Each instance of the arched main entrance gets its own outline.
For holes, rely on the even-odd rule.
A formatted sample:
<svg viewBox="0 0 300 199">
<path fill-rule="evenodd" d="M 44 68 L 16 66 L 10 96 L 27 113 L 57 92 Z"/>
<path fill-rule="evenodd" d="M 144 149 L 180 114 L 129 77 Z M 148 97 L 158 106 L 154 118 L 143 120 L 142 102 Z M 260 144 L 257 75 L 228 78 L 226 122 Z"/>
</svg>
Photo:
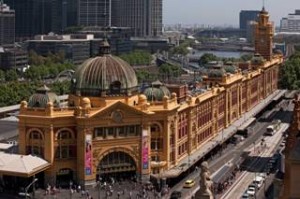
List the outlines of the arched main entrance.
<svg viewBox="0 0 300 199">
<path fill-rule="evenodd" d="M 112 177 L 117 180 L 120 179 L 129 179 L 136 176 L 137 167 L 135 161 L 131 156 L 124 152 L 118 151 L 114 151 L 116 152 L 111 152 L 104 156 L 100 162 L 99 163 L 97 170 L 97 179 L 99 179 L 99 175 L 103 181 L 110 181 Z"/>
</svg>

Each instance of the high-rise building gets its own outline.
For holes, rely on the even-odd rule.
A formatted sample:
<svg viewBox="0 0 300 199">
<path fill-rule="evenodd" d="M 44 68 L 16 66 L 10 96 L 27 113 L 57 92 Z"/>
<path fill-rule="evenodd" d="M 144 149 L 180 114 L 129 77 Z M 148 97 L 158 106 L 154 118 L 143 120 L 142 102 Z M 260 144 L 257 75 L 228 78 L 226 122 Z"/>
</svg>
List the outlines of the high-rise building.
<svg viewBox="0 0 300 199">
<path fill-rule="evenodd" d="M 246 37 L 247 35 L 247 29 L 249 29 L 249 24 L 251 24 L 251 21 L 255 21 L 259 18 L 258 17 L 260 11 L 256 10 L 244 10 L 240 11 L 239 21 L 240 27 L 240 29 L 244 32 L 241 34 L 243 34 L 242 36 Z"/>
<path fill-rule="evenodd" d="M 258 53 L 265 59 L 269 61 L 272 59 L 273 45 L 273 40 L 272 38 L 274 34 L 274 28 L 273 24 L 269 21 L 269 15 L 267 11 L 266 11 L 264 7 L 260 12 L 259 14 L 258 21 L 255 25 L 255 49 L 256 53 Z"/>
<path fill-rule="evenodd" d="M 15 11 L 10 9 L 7 5 L 0 2 L 0 45 L 7 44 L 13 44 L 15 39 Z"/>
<path fill-rule="evenodd" d="M 13 9 L 15 10 L 15 22 L 16 36 L 17 40 L 21 40 L 33 37 L 34 35 L 47 33 L 51 31 L 51 13 L 51 5 L 52 1 L 46 0 L 4 0 L 5 3 Z"/>
<path fill-rule="evenodd" d="M 113 13 L 115 20 L 116 26 L 127 27 L 131 27 L 133 31 L 133 35 L 138 37 L 151 36 L 159 36 L 162 32 L 162 0 L 117 0 L 115 4 L 112 5 L 116 6 L 113 11 L 118 10 L 115 14 Z"/>
<path fill-rule="evenodd" d="M 280 27 L 280 31 L 285 32 L 300 32 L 300 10 L 296 10 L 295 13 L 291 14 L 288 14 L 288 16 L 284 18 L 281 19 Z"/>
<path fill-rule="evenodd" d="M 47 34 L 50 32 L 60 33 L 65 30 L 66 27 L 73 26 L 77 26 L 77 5 L 78 5 L 76 0 L 4 0 L 11 8 L 15 10 L 16 20 L 15 26 L 16 28 L 16 36 L 17 40 L 21 40 L 33 38 L 36 34 Z"/>
<path fill-rule="evenodd" d="M 111 8 L 110 4 L 113 1 L 109 0 L 79 0 L 79 8 L 78 13 L 79 25 L 84 26 L 108 26 L 109 24 L 109 16 Z"/>
<path fill-rule="evenodd" d="M 56 33 L 62 33 L 68 27 L 77 26 L 78 24 L 78 14 L 77 16 L 78 10 L 77 12 L 78 5 L 76 0 L 52 0 L 51 15 L 51 31 L 55 32 Z"/>
<path fill-rule="evenodd" d="M 108 26 L 127 27 L 131 27 L 134 36 L 142 37 L 147 36 L 159 36 L 162 32 L 162 0 L 92 0 L 88 1 L 84 0 L 79 0 L 79 13 L 78 11 L 79 19 L 79 25 L 86 26 Z"/>
</svg>

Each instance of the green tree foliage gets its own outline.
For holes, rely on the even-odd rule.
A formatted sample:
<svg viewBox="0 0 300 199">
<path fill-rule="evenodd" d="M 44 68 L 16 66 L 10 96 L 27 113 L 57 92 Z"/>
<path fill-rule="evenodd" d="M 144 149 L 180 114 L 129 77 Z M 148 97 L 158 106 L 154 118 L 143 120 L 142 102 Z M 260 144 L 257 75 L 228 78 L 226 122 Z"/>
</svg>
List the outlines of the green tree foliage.
<svg viewBox="0 0 300 199">
<path fill-rule="evenodd" d="M 150 53 L 143 51 L 135 51 L 133 52 L 128 54 L 124 54 L 119 57 L 124 60 L 130 64 L 131 65 L 150 65 L 152 60 L 152 57 Z"/>
<path fill-rule="evenodd" d="M 29 97 L 34 93 L 38 86 L 37 84 L 26 82 L 19 83 L 21 82 L 11 82 L 4 84 L 0 84 L 0 107 L 11 105 L 14 105 L 19 103 L 23 100 L 27 100 L 28 102 Z"/>
<path fill-rule="evenodd" d="M 4 82 L 5 80 L 5 72 L 2 70 L 0 70 L 0 82 Z"/>
<path fill-rule="evenodd" d="M 240 58 L 241 61 L 249 61 L 253 58 L 253 54 L 243 54 Z"/>
<path fill-rule="evenodd" d="M 217 61 L 219 60 L 217 56 L 211 53 L 206 53 L 202 55 L 199 60 L 199 65 L 202 66 L 212 61 Z"/>
<path fill-rule="evenodd" d="M 145 82 L 149 82 L 154 81 L 158 79 L 158 75 L 152 72 L 150 72 L 146 70 L 136 70 L 136 75 L 139 83 Z"/>
<path fill-rule="evenodd" d="M 172 51 L 172 54 L 174 54 L 187 55 L 189 51 L 188 51 L 187 47 L 181 46 L 176 46 L 178 47 L 174 47 Z"/>
<path fill-rule="evenodd" d="M 8 70 L 5 74 L 5 80 L 8 81 L 17 81 L 18 79 L 18 75 L 16 71 L 12 69 L 10 70 Z"/>
<path fill-rule="evenodd" d="M 176 77 L 180 76 L 181 72 L 181 70 L 180 66 L 176 65 L 162 64 L 159 68 L 160 75 L 161 73 L 163 76 L 168 78 L 169 80 L 170 78 L 171 77 Z"/>
<path fill-rule="evenodd" d="M 53 93 L 54 92 L 58 95 L 64 95 L 69 93 L 70 91 L 71 82 L 69 81 L 64 81 L 62 82 L 55 82 L 55 83 L 51 85 L 51 89 Z"/>
<path fill-rule="evenodd" d="M 281 87 L 286 89 L 293 90 L 297 89 L 297 91 L 300 87 L 300 53 L 298 52 L 297 52 L 287 61 L 285 62 L 283 68 L 282 66 L 280 71 L 281 73 L 281 78 L 280 83 Z"/>
</svg>

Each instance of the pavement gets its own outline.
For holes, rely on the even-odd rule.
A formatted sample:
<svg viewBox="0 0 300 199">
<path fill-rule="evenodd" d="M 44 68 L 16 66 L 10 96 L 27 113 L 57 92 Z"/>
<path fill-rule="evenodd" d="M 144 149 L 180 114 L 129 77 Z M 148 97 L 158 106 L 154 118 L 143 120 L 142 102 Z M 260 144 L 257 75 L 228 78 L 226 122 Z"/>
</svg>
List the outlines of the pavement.
<svg viewBox="0 0 300 199">
<path fill-rule="evenodd" d="M 75 190 L 75 187 L 72 192 L 70 189 L 63 189 L 55 191 L 50 191 L 50 194 L 46 194 L 46 191 L 42 189 L 37 190 L 35 193 L 35 199 L 54 199 L 52 198 L 60 199 L 132 199 L 142 198 L 149 199 L 155 199 L 164 198 L 156 190 L 152 189 L 153 190 L 146 189 L 146 187 L 138 183 L 131 181 L 127 180 L 120 183 L 119 182 L 112 184 L 101 185 L 99 190 L 99 186 L 91 187 L 84 191 L 80 190 Z"/>
</svg>

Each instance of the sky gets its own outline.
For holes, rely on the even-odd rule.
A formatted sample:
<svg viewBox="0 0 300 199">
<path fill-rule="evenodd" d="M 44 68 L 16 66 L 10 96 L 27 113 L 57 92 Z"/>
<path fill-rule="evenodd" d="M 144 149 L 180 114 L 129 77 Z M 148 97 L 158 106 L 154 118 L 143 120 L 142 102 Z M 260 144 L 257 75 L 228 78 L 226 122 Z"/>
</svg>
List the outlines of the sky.
<svg viewBox="0 0 300 199">
<path fill-rule="evenodd" d="M 233 26 L 238 27 L 239 21 L 239 14 L 240 10 L 261 10 L 263 4 L 263 0 L 163 0 L 163 21 L 165 25 L 172 24 L 202 24 L 206 25 L 229 26 Z M 286 17 L 290 13 L 294 13 L 295 9 L 300 9 L 300 0 L 265 0 L 265 9 L 269 12 L 271 20 L 278 26 L 282 17 Z"/>
</svg>

